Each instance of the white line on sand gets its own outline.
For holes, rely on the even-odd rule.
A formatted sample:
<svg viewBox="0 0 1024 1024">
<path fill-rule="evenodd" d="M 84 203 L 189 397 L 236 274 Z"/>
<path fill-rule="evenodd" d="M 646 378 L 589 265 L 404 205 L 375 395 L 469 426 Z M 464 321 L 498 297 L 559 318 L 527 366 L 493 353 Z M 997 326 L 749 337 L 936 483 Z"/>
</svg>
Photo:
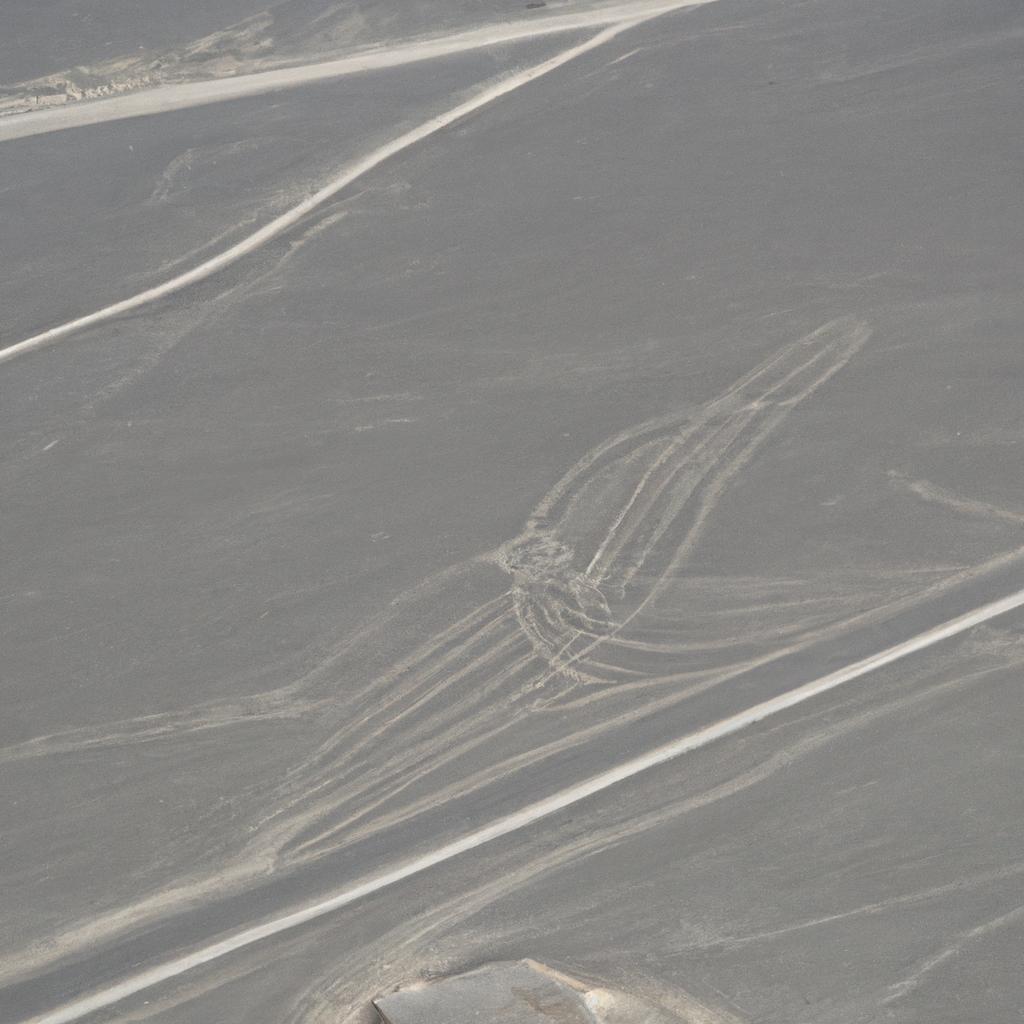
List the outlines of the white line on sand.
<svg viewBox="0 0 1024 1024">
<path fill-rule="evenodd" d="M 267 938 L 300 926 L 496 839 L 522 829 L 614 785 L 741 730 L 753 724 L 1024 605 L 1024 589 L 955 618 L 885 650 L 661 746 L 537 802 L 402 865 L 376 875 L 315 904 L 242 931 L 230 937 L 146 971 L 34 1019 L 30 1024 L 67 1024 L 177 976 Z"/>
<path fill-rule="evenodd" d="M 25 137 L 116 120 L 149 115 L 247 97 L 372 70 L 378 70 L 561 33 L 647 19 L 669 11 L 705 4 L 712 0 L 643 0 L 634 3 L 593 8 L 586 11 L 477 28 L 438 38 L 406 41 L 336 59 L 204 81 L 171 84 L 98 100 L 70 102 L 62 107 L 0 117 L 0 142 Z"/>
<path fill-rule="evenodd" d="M 482 107 L 602 45 L 623 32 L 668 10 L 709 2 L 711 0 L 679 0 L 672 4 L 661 4 L 642 16 L 616 22 L 584 42 L 567 49 L 538 64 L 509 76 L 469 99 L 413 128 L 349 165 L 324 186 L 301 202 L 226 250 L 186 272 L 128 298 L 44 331 L 0 350 L 0 364 L 65 338 L 76 332 L 105 322 L 159 300 L 207 278 L 249 254 L 289 229 L 311 212 L 331 199 L 343 189 L 386 160 Z"/>
</svg>

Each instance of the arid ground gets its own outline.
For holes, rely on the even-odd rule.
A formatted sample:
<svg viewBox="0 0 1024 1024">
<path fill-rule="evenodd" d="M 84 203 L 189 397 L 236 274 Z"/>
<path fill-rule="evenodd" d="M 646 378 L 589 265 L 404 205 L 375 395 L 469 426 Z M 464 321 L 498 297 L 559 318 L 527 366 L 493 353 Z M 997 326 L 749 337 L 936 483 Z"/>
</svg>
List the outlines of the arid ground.
<svg viewBox="0 0 1024 1024">
<path fill-rule="evenodd" d="M 1024 1005 L 1024 244 L 1021 60 L 1024 10 L 1016 0 L 713 0 L 699 4 L 431 2 L 13 0 L 0 6 L 0 1012 L 3 1022 L 144 1021 L 162 1024 L 370 1024 L 380 994 L 494 961 L 537 960 L 686 1024 L 1012 1024 Z"/>
</svg>

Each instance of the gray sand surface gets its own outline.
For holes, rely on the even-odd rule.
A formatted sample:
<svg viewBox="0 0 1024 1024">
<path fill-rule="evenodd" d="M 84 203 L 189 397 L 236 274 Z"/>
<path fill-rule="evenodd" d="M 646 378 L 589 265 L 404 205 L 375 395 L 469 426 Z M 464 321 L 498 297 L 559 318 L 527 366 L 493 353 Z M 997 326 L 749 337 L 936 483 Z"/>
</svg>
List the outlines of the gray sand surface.
<svg viewBox="0 0 1024 1024">
<path fill-rule="evenodd" d="M 644 752 L 942 625 L 1024 587 L 1024 209 L 1020 189 L 1020 58 L 1024 13 L 1012 0 L 718 1 L 636 26 L 390 157 L 289 230 L 221 272 L 146 307 L 0 364 L 0 892 L 0 1020 L 22 1021 L 318 900 Z M 1024 613 L 1013 610 L 343 908 L 148 988 L 87 1019 L 234 1024 L 370 1024 L 372 999 L 415 981 L 526 957 L 660 1007 L 690 1024 L 1007 1024 L 1020 1019 L 1024 826 L 1020 690 Z M 350 162 L 503 78 L 582 42 L 579 32 L 165 114 L 0 142 L 0 347 L 135 294 L 253 233 Z M 42 73 L 71 52 L 28 6 L 0 14 L 38 55 L 14 76 Z M 138 7 L 125 35 L 155 48 L 182 44 L 184 27 Z M 443 15 L 451 29 L 492 15 L 453 2 Z M 206 12 L 228 24 L 247 5 L 222 3 Z"/>
</svg>

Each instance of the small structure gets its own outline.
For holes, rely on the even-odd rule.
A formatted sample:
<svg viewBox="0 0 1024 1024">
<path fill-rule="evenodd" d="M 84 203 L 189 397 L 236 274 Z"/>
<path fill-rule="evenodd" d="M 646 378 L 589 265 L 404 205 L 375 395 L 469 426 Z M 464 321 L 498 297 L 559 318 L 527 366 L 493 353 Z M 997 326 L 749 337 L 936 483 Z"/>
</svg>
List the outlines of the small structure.
<svg viewBox="0 0 1024 1024">
<path fill-rule="evenodd" d="M 493 963 L 469 972 L 435 982 L 414 985 L 374 1000 L 374 1005 L 384 1024 L 685 1024 L 681 1019 L 643 1000 L 604 988 L 592 987 L 531 960 Z"/>
</svg>

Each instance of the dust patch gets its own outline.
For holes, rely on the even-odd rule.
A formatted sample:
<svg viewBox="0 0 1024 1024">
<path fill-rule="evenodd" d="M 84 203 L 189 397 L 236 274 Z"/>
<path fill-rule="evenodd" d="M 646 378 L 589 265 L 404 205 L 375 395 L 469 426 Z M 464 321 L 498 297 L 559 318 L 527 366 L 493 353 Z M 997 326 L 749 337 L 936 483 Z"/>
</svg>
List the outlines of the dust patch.
<svg viewBox="0 0 1024 1024">
<path fill-rule="evenodd" d="M 697 1024 L 726 1023 L 726 1018 L 708 1013 L 682 1018 L 640 997 L 606 987 L 589 984 L 532 960 L 488 964 L 467 973 L 428 983 L 413 985 L 375 1000 L 374 1004 L 384 1024 L 421 1024 L 424 1020 L 453 1024 L 496 1018 L 552 1024 Z"/>
<path fill-rule="evenodd" d="M 170 161 L 152 192 L 146 201 L 146 205 L 160 205 L 178 198 L 187 192 L 194 177 L 223 161 L 236 157 L 245 157 L 261 146 L 263 141 L 253 140 L 242 140 L 236 142 L 204 147 L 190 147 Z"/>
</svg>

